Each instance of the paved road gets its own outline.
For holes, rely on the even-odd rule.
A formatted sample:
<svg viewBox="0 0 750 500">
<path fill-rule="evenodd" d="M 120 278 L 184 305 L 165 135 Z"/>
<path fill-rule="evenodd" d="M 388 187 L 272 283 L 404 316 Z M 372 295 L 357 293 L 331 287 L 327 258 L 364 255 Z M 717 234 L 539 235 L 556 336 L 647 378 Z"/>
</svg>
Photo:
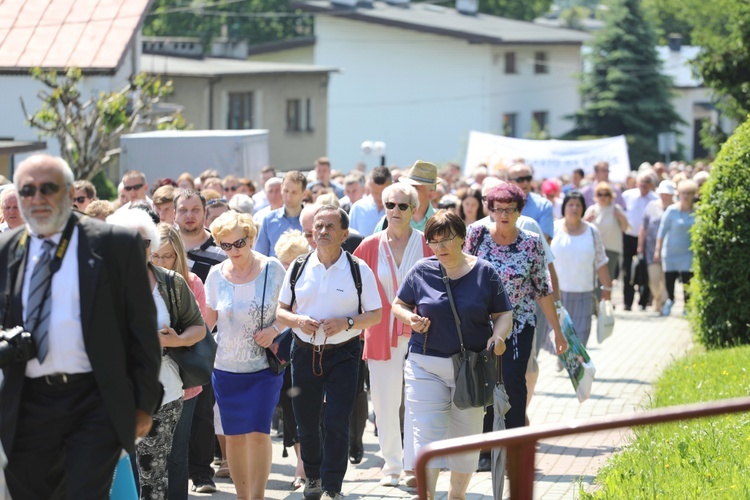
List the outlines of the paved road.
<svg viewBox="0 0 750 500">
<path fill-rule="evenodd" d="M 557 372 L 555 358 L 545 352 L 539 356 L 541 375 L 529 411 L 531 425 L 607 415 L 617 415 L 635 412 L 647 402 L 651 384 L 670 361 L 685 354 L 691 345 L 691 333 L 687 322 L 682 316 L 681 302 L 673 309 L 671 317 L 661 318 L 654 312 L 623 312 L 621 299 L 617 301 L 615 333 L 600 346 L 593 333 L 589 351 L 597 370 L 591 398 L 582 404 L 577 401 L 565 372 Z M 576 499 L 580 482 L 589 489 L 600 466 L 628 440 L 628 433 L 625 429 L 542 441 L 538 447 L 536 471 L 535 497 L 547 499 Z M 391 488 L 378 486 L 383 459 L 378 454 L 379 446 L 369 423 L 365 433 L 365 458 L 361 464 L 349 467 L 342 490 L 347 498 L 376 499 L 409 498 L 412 493 L 404 487 Z M 267 498 L 302 499 L 301 492 L 292 492 L 290 486 L 294 470 L 293 456 L 282 458 L 281 438 L 273 437 L 273 466 L 266 494 Z M 472 479 L 467 497 L 472 500 L 492 499 L 490 473 L 476 473 Z M 220 492 L 211 495 L 191 493 L 191 498 L 211 497 L 215 500 L 234 498 L 234 488 L 228 480 L 217 479 Z M 438 499 L 446 498 L 448 474 L 443 472 L 438 483 Z"/>
</svg>

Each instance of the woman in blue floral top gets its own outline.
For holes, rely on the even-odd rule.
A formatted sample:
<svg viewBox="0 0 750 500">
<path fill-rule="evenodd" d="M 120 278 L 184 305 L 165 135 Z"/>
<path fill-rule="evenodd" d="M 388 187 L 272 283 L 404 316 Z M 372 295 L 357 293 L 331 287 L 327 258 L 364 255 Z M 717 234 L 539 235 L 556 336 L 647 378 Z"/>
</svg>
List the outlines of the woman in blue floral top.
<svg viewBox="0 0 750 500">
<path fill-rule="evenodd" d="M 516 228 L 516 222 L 524 206 L 525 198 L 520 188 L 504 182 L 487 193 L 487 206 L 494 215 L 494 225 L 476 225 L 470 228 L 466 239 L 465 250 L 491 263 L 500 276 L 513 307 L 513 329 L 506 343 L 507 349 L 502 358 L 503 379 L 510 401 L 511 408 L 505 416 L 506 428 L 524 427 L 526 418 L 527 387 L 525 375 L 531 350 L 536 322 L 534 301 L 538 301 L 555 334 L 556 351 L 560 355 L 568 348 L 558 321 L 552 296 L 552 286 L 545 261 L 543 248 L 538 235 Z"/>
</svg>

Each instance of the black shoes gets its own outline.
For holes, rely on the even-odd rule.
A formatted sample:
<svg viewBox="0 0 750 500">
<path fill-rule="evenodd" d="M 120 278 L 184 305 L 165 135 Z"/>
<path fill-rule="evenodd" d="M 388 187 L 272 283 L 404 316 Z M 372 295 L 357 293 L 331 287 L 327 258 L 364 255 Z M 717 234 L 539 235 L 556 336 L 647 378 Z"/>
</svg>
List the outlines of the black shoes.
<svg viewBox="0 0 750 500">
<path fill-rule="evenodd" d="M 349 460 L 351 464 L 356 465 L 362 462 L 363 458 L 363 451 L 361 450 L 351 450 L 349 456 Z"/>
</svg>

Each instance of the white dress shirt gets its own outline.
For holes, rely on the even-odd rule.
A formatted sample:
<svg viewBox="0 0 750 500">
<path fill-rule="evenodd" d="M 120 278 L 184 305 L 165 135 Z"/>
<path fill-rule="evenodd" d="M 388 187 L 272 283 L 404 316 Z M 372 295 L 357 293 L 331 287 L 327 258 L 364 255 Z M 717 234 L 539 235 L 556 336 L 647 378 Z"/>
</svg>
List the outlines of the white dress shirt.
<svg viewBox="0 0 750 500">
<path fill-rule="evenodd" d="M 61 373 L 70 374 L 91 372 L 92 368 L 85 347 L 82 330 L 79 284 L 78 242 L 79 228 L 75 227 L 72 233 L 70 242 L 59 270 L 52 276 L 51 299 L 51 312 L 48 335 L 48 353 L 42 365 L 35 357 L 26 364 L 26 376 L 32 378 Z M 36 236 L 30 235 L 28 245 L 29 245 L 22 292 L 23 316 L 25 325 L 30 282 L 33 270 L 42 253 L 42 239 Z M 61 240 L 62 232 L 58 232 L 49 238 L 57 245 Z"/>
<path fill-rule="evenodd" d="M 659 198 L 653 191 L 649 191 L 644 197 L 638 187 L 624 191 L 622 194 L 626 207 L 625 215 L 629 223 L 630 227 L 626 234 L 634 237 L 638 237 L 646 206 L 652 201 Z"/>
</svg>

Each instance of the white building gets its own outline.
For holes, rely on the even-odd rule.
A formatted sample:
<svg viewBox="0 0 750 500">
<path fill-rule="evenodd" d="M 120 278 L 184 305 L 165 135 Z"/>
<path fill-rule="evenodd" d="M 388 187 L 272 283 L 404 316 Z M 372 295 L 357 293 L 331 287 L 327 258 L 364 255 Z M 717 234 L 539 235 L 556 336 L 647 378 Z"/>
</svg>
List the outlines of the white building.
<svg viewBox="0 0 750 500">
<path fill-rule="evenodd" d="M 723 130 L 729 134 L 736 127 L 735 123 L 723 116 L 715 106 L 715 100 L 710 89 L 704 85 L 702 79 L 694 75 L 691 62 L 700 53 L 700 47 L 692 46 L 682 46 L 678 37 L 670 37 L 670 45 L 655 47 L 662 62 L 662 73 L 672 78 L 674 95 L 672 102 L 677 113 L 686 123 L 679 126 L 678 130 L 681 134 L 677 139 L 684 147 L 686 159 L 691 160 L 695 158 L 705 158 L 710 155 L 700 143 L 700 133 L 704 120 L 716 124 L 721 122 Z"/>
<path fill-rule="evenodd" d="M 463 14 L 454 9 L 428 4 L 408 4 L 394 5 L 382 2 L 348 7 L 330 3 L 326 0 L 310 0 L 295 5 L 315 14 L 315 43 L 312 51 L 314 64 L 341 68 L 341 74 L 333 75 L 329 86 L 328 155 L 336 169 L 349 170 L 363 158 L 359 145 L 366 140 L 383 141 L 387 144 L 386 163 L 407 166 L 419 159 L 441 162 L 463 160 L 468 132 L 475 130 L 527 138 L 536 127 L 557 136 L 570 129 L 572 123 L 564 118 L 578 109 L 580 102 L 575 74 L 581 70 L 581 44 L 591 36 L 579 31 L 539 26 L 532 23 L 479 14 Z M 304 55 L 307 48 L 296 48 L 295 56 Z M 267 58 L 256 54 L 253 59 Z"/>
</svg>

